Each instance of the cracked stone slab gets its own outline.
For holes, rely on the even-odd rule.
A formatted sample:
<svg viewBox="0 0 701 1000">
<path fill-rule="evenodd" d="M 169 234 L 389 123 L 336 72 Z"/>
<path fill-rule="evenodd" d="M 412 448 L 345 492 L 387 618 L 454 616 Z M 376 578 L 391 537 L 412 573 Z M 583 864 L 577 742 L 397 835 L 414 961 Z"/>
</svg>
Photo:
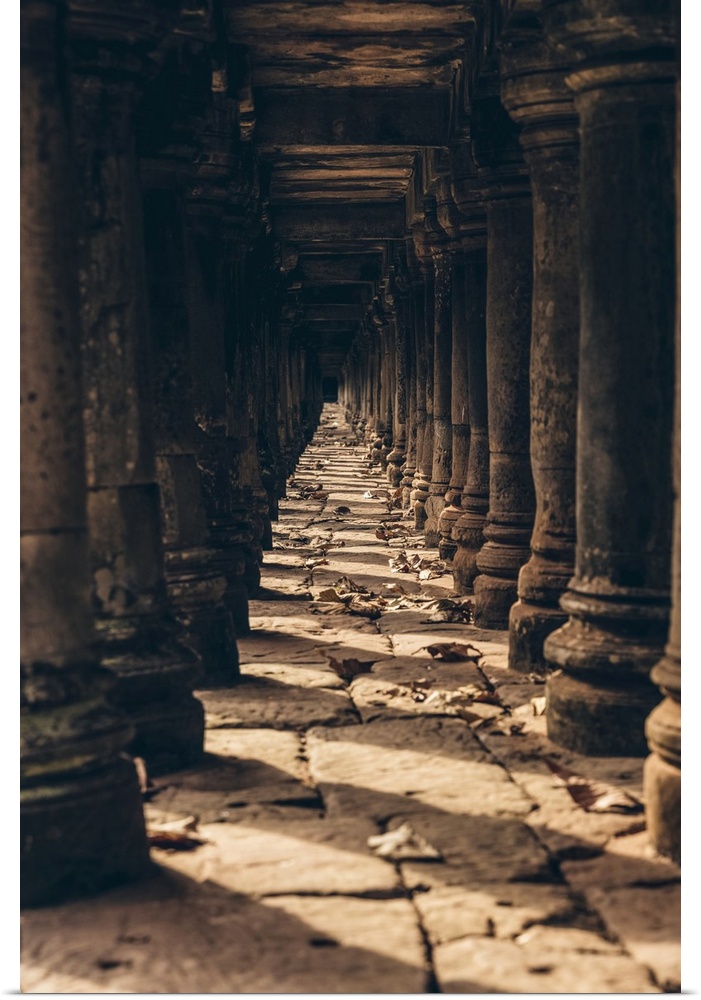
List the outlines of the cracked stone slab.
<svg viewBox="0 0 701 1000">
<path fill-rule="evenodd" d="M 205 707 L 207 728 L 271 727 L 279 729 L 302 728 L 312 725 L 345 726 L 358 721 L 355 709 L 346 691 L 327 688 L 306 688 L 268 678 L 260 678 L 253 682 L 243 682 L 230 689 L 212 689 L 195 692 Z"/>
<path fill-rule="evenodd" d="M 202 823 L 214 822 L 234 808 L 263 803 L 322 808 L 323 804 L 311 784 L 300 738 L 297 733 L 266 729 L 209 729 L 205 735 L 206 758 L 197 767 L 154 779 L 156 792 L 146 809 L 172 814 L 164 819 L 195 814 Z"/>
<path fill-rule="evenodd" d="M 681 884 L 660 884 L 656 886 L 638 887 L 605 888 L 593 885 L 586 890 L 585 894 L 591 906 L 599 912 L 609 930 L 617 937 L 628 952 L 641 963 L 649 967 L 665 992 L 679 992 L 681 981 L 680 946 L 681 936 Z"/>
<path fill-rule="evenodd" d="M 363 814 L 387 816 L 387 809 L 401 812 L 432 808 L 458 814 L 503 815 L 526 815 L 534 805 L 510 780 L 506 772 L 486 754 L 462 719 L 427 717 L 379 721 L 358 727 L 310 730 L 307 743 L 312 779 L 321 789 L 329 810 L 349 810 Z"/>
<path fill-rule="evenodd" d="M 269 679 L 285 685 L 315 689 L 340 689 L 344 687 L 344 683 L 329 665 L 328 657 L 324 656 L 322 662 L 314 661 L 308 663 L 294 660 L 288 663 L 280 662 L 272 662 L 266 658 L 245 664 L 242 677 L 247 678 Z"/>
<path fill-rule="evenodd" d="M 377 833 L 377 826 L 369 821 L 353 818 L 335 819 L 314 813 L 296 820 L 287 815 L 281 819 L 262 810 L 235 823 L 202 824 L 197 833 L 208 842 L 194 851 L 168 855 L 166 860 L 169 867 L 196 881 L 210 881 L 232 893 L 242 893 L 251 897 L 286 894 L 312 894 L 325 896 L 339 894 L 380 898 L 405 895 L 395 866 L 372 855 L 367 845 L 367 838 Z M 160 861 L 165 852 L 158 852 Z"/>
<path fill-rule="evenodd" d="M 444 993 L 657 993 L 661 991 L 652 984 L 647 969 L 627 956 L 620 954 L 579 953 L 570 949 L 546 949 L 493 938 L 466 938 L 436 947 L 433 954 L 437 978 Z"/>
<path fill-rule="evenodd" d="M 351 696 L 365 723 L 374 719 L 403 718 L 409 715 L 458 715 L 458 706 L 427 699 L 433 694 L 448 694 L 468 684 L 486 693 L 487 689 L 483 676 L 474 664 L 469 662 L 446 663 L 429 657 L 395 657 L 375 663 L 370 673 L 360 675 L 351 683 Z M 487 709 L 487 715 L 501 715 L 502 709 L 477 703 L 473 707 L 466 704 L 461 706 L 480 715 L 480 710 Z"/>
<path fill-rule="evenodd" d="M 430 891 L 416 893 L 414 900 L 431 943 L 437 945 L 472 935 L 512 939 L 534 925 L 548 922 L 572 925 L 589 925 L 593 917 L 584 911 L 565 886 L 533 883 L 517 883 L 497 882 L 488 883 L 478 890 L 470 886 L 432 886 Z"/>
<path fill-rule="evenodd" d="M 681 877 L 680 869 L 673 862 L 656 854 L 643 832 L 642 833 L 626 837 L 612 838 L 607 844 L 604 852 L 595 857 L 562 862 L 561 868 L 568 882 L 578 890 L 586 891 L 592 886 L 610 889 L 627 886 L 657 886 L 669 883 L 678 883 Z"/>
<path fill-rule="evenodd" d="M 282 896 L 257 902 L 231 893 L 212 883 L 200 884 L 162 869 L 157 876 L 141 884 L 64 906 L 25 912 L 22 919 L 23 956 L 22 991 L 26 993 L 338 993 L 339 985 L 362 992 L 419 993 L 425 988 L 422 947 L 413 909 L 407 900 L 371 900 L 336 897 L 323 899 Z"/>
</svg>

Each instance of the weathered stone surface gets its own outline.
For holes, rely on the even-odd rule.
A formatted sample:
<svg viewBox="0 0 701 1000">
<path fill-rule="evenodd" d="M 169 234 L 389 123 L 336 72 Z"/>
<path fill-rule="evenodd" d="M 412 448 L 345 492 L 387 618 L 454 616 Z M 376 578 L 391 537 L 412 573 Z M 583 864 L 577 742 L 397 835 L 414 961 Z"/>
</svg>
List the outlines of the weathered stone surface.
<svg viewBox="0 0 701 1000">
<path fill-rule="evenodd" d="M 431 943 L 435 945 L 473 935 L 512 939 L 534 925 L 546 923 L 570 924 L 575 923 L 585 924 L 590 919 L 573 898 L 566 886 L 515 883 L 486 883 L 478 890 L 465 886 L 432 887 L 428 892 L 416 893 L 414 900 Z"/>
<path fill-rule="evenodd" d="M 467 937 L 461 940 L 438 946 L 434 952 L 434 964 L 444 993 L 654 993 L 661 992 L 652 985 L 646 969 L 623 954 L 578 954 L 572 951 L 547 951 L 496 939 Z"/>
<path fill-rule="evenodd" d="M 203 824 L 239 815 L 235 810 L 254 805 L 270 803 L 323 811 L 323 803 L 309 781 L 308 770 L 300 736 L 296 733 L 265 729 L 208 729 L 205 738 L 206 757 L 200 767 L 179 772 L 155 782 L 157 791 L 148 808 L 149 818 L 154 811 L 174 814 L 164 819 L 195 814 Z"/>
<path fill-rule="evenodd" d="M 678 992 L 681 984 L 679 945 L 681 934 L 681 884 L 661 884 L 653 888 L 633 887 L 611 888 L 607 886 L 591 885 L 585 892 L 588 903 L 599 912 L 609 931 L 615 935 L 627 952 L 640 962 L 652 969 L 657 982 L 665 992 Z"/>
<path fill-rule="evenodd" d="M 379 897 L 404 895 L 397 872 L 392 864 L 374 856 L 367 845 L 367 838 L 377 833 L 377 825 L 365 819 L 320 817 L 317 811 L 302 819 L 279 818 L 259 810 L 252 819 L 203 825 L 197 833 L 208 842 L 195 851 L 175 854 L 168 858 L 168 865 L 195 881 L 212 881 L 229 892 L 254 897 L 285 894 L 348 895 Z"/>
<path fill-rule="evenodd" d="M 142 886 L 64 908 L 28 912 L 23 919 L 25 967 L 22 980 L 23 992 L 226 993 L 337 992 L 339 984 L 356 987 L 359 992 L 421 992 L 424 987 L 423 954 L 411 904 L 405 900 L 371 900 L 336 897 L 323 899 L 280 896 L 259 902 L 229 892 L 212 882 L 198 883 L 164 870 Z"/>
<path fill-rule="evenodd" d="M 433 809 L 455 814 L 506 815 L 526 815 L 533 805 L 509 779 L 505 771 L 492 763 L 462 720 L 427 718 L 377 721 L 358 728 L 311 729 L 307 743 L 313 780 L 321 789 L 330 810 L 349 808 L 351 803 L 371 815 L 383 815 L 393 802 L 395 811 Z"/>
<path fill-rule="evenodd" d="M 197 692 L 205 707 L 208 728 L 232 728 L 264 725 L 279 729 L 296 728 L 317 724 L 334 725 L 346 725 L 358 718 L 351 701 L 345 691 L 313 688 L 308 689 L 271 678 L 261 678 L 251 682 L 243 682 L 234 689 L 213 689 Z"/>
</svg>

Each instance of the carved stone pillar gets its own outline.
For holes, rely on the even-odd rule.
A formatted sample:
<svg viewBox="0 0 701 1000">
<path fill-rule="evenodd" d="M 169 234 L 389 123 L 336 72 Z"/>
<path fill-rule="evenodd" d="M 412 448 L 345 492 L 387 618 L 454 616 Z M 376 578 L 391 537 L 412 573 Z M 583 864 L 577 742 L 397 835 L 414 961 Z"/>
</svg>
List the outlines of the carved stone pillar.
<svg viewBox="0 0 701 1000">
<path fill-rule="evenodd" d="M 185 295 L 186 284 L 181 210 L 177 199 L 170 191 L 154 188 L 146 192 L 144 203 L 146 258 L 154 364 L 156 466 L 160 491 L 166 575 L 169 596 L 182 630 L 183 640 L 198 652 L 206 676 L 232 680 L 238 677 L 238 654 L 232 616 L 223 599 L 227 589 L 227 581 L 219 566 L 219 552 L 211 546 L 197 463 L 191 377 L 191 352 Z"/>
<path fill-rule="evenodd" d="M 89 524 L 94 611 L 103 649 L 102 661 L 117 678 L 113 698 L 135 724 L 134 752 L 146 759 L 151 771 L 179 768 L 200 758 L 204 726 L 202 705 L 192 697 L 192 688 L 202 673 L 198 657 L 177 641 L 177 626 L 167 599 L 161 538 L 160 502 L 155 470 L 152 412 L 151 354 L 142 227 L 142 207 L 134 139 L 134 107 L 145 66 L 134 52 L 144 52 L 152 42 L 154 11 L 142 3 L 125 17 L 124 4 L 103 0 L 99 4 L 76 0 L 70 5 L 76 156 L 85 209 L 79 245 Z M 126 44 L 141 33 L 139 48 Z"/>
<path fill-rule="evenodd" d="M 406 380 L 407 397 L 406 404 L 406 460 L 402 471 L 403 475 L 401 482 L 403 507 L 407 509 L 411 505 L 410 493 L 416 470 L 417 458 L 417 367 L 414 298 L 413 285 L 407 267 L 407 273 L 401 275 L 403 312 L 405 335 L 405 345 L 407 369 Z"/>
<path fill-rule="evenodd" d="M 574 571 L 575 523 L 575 469 L 578 359 L 579 353 L 579 177 L 577 120 L 562 61 L 547 46 L 539 31 L 532 40 L 502 48 L 502 101 L 516 122 L 522 126 L 521 142 L 530 172 L 534 222 L 534 258 L 530 383 L 531 434 L 530 451 L 536 498 L 536 514 L 531 544 L 532 556 L 519 572 L 518 602 L 512 606 L 509 621 L 509 664 L 512 669 L 528 672 L 543 670 L 543 643 L 547 635 L 567 620 L 558 603 Z"/>
<path fill-rule="evenodd" d="M 529 385 L 532 277 L 532 208 L 527 176 L 518 145 L 517 131 L 495 98 L 489 98 L 478 146 L 478 161 L 486 162 L 483 171 L 487 201 L 487 300 L 486 307 L 488 410 L 490 457 L 490 503 L 484 534 L 486 541 L 476 559 L 480 575 L 474 580 L 475 622 L 480 628 L 507 629 L 510 609 L 516 599 L 518 571 L 529 556 L 535 505 L 529 450 L 530 426 Z M 484 143 L 487 151 L 480 153 L 480 144 Z"/>
<path fill-rule="evenodd" d="M 575 574 L 561 603 L 570 620 L 545 640 L 545 657 L 551 666 L 562 668 L 547 681 L 547 719 L 550 738 L 581 753 L 616 755 L 645 754 L 644 721 L 659 696 L 649 677 L 650 668 L 662 658 L 668 623 L 672 509 L 670 450 L 674 386 L 675 226 L 674 193 L 674 133 L 677 73 L 673 3 L 658 5 L 617 0 L 594 12 L 577 0 L 547 1 L 545 11 L 547 36 L 576 62 L 569 80 L 579 115 L 581 144 L 580 199 L 581 332 L 577 456 L 577 541 Z"/>
<path fill-rule="evenodd" d="M 440 534 L 439 553 L 441 559 L 451 564 L 458 546 L 451 533 L 462 513 L 461 504 L 462 493 L 466 479 L 470 445 L 469 404 L 467 352 L 467 308 L 465 298 L 465 277 L 464 254 L 455 251 L 452 255 L 452 358 L 451 365 L 452 379 L 451 402 L 452 444 L 452 465 L 450 483 L 445 496 L 446 505 L 439 518 L 439 530 Z"/>
<path fill-rule="evenodd" d="M 433 252 L 434 272 L 434 330 L 433 353 L 433 457 L 429 494 L 426 503 L 426 522 L 424 526 L 425 545 L 430 548 L 437 548 L 440 540 L 439 517 L 445 506 L 445 496 L 450 483 L 452 463 L 452 423 L 451 419 L 452 357 L 452 252 L 442 247 Z"/>
<path fill-rule="evenodd" d="M 673 463 L 675 496 L 674 517 L 674 546 L 672 568 L 672 606 L 669 635 L 664 657 L 653 668 L 651 678 L 665 696 L 663 702 L 654 709 L 646 721 L 645 732 L 651 753 L 644 765 L 644 786 L 648 836 L 658 852 L 681 864 L 681 566 L 680 451 L 680 328 L 679 305 L 679 271 L 677 271 L 676 377 L 675 432 Z M 679 152 L 677 152 L 677 199 L 679 195 Z M 679 201 L 677 200 L 677 225 L 679 218 Z"/>
<path fill-rule="evenodd" d="M 89 601 L 90 577 L 86 517 L 86 498 L 73 188 L 69 165 L 68 98 L 63 34 L 64 4 L 29 0 L 21 8 L 21 714 L 21 870 L 21 905 L 40 905 L 144 874 L 149 864 L 138 780 L 133 764 L 123 753 L 132 734 L 131 725 L 106 702 L 114 678 L 98 664 Z"/>
<path fill-rule="evenodd" d="M 394 313 L 394 349 L 395 371 L 393 409 L 393 437 L 394 447 L 388 455 L 388 470 L 390 485 L 394 491 L 402 484 L 403 470 L 406 457 L 407 439 L 408 353 L 407 334 L 406 297 L 397 285 L 395 275 L 393 285 Z"/>
<path fill-rule="evenodd" d="M 419 415 L 420 449 L 412 498 L 414 505 L 414 522 L 416 530 L 424 530 L 427 516 L 426 507 L 433 469 L 433 442 L 434 438 L 433 415 L 434 373 L 434 333 L 435 315 L 434 272 L 433 263 L 425 232 L 421 230 L 415 236 L 415 244 L 422 280 L 422 294 L 423 314 L 418 329 L 418 334 L 421 338 L 420 361 L 418 368 L 418 378 L 422 383 L 422 390 L 417 395 L 417 410 Z"/>
<path fill-rule="evenodd" d="M 426 291 L 421 270 L 415 264 L 412 275 L 414 355 L 416 362 L 416 375 L 415 379 L 416 395 L 415 402 L 416 424 L 416 444 L 415 471 L 410 494 L 410 503 L 413 507 L 415 528 L 420 529 L 423 525 L 425 518 L 425 500 L 428 490 L 428 483 L 421 474 L 424 444 L 426 435 L 426 371 L 425 303 Z"/>
<path fill-rule="evenodd" d="M 484 543 L 484 530 L 489 503 L 489 448 L 486 359 L 486 249 L 467 252 L 464 259 L 465 295 L 468 387 L 467 391 L 470 433 L 469 453 L 465 482 L 461 498 L 461 513 L 453 528 L 453 537 L 457 546 L 453 558 L 452 569 L 455 590 L 461 594 L 472 593 L 475 578 L 478 574 L 476 558 Z"/>
</svg>

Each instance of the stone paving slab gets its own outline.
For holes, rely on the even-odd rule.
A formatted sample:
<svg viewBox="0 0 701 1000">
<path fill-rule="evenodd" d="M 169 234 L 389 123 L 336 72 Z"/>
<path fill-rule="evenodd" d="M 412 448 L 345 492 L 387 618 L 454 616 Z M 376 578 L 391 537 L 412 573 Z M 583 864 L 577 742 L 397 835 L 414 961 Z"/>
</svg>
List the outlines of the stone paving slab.
<svg viewBox="0 0 701 1000">
<path fill-rule="evenodd" d="M 356 711 L 346 691 L 315 687 L 307 688 L 269 678 L 257 678 L 251 682 L 243 681 L 234 688 L 201 690 L 195 693 L 205 707 L 207 728 L 230 728 L 268 726 L 279 729 L 302 728 L 310 724 L 335 726 L 348 724 L 358 720 Z"/>
<path fill-rule="evenodd" d="M 468 886 L 433 886 L 429 892 L 418 892 L 414 898 L 430 941 L 435 945 L 473 935 L 511 939 L 516 937 L 535 925 L 547 923 L 588 927 L 593 918 L 579 906 L 567 886 L 532 883 L 496 882 L 485 883 L 478 889 Z"/>
<path fill-rule="evenodd" d="M 408 798 L 416 809 L 430 807 L 459 815 L 477 813 L 481 815 L 526 815 L 534 805 L 510 780 L 506 772 L 492 762 L 463 721 L 449 718 L 420 717 L 401 720 L 376 721 L 359 727 L 329 729 L 314 727 L 308 733 L 307 743 L 312 777 L 324 796 L 329 810 L 367 809 L 372 816 L 379 805 L 384 816 L 389 802 L 395 800 L 397 809 L 406 810 Z"/>
<path fill-rule="evenodd" d="M 173 873 L 164 873 L 149 882 L 71 905 L 26 913 L 23 930 L 27 960 L 22 979 L 23 993 L 270 993 L 361 992 L 416 993 L 425 990 L 423 950 L 413 908 L 408 900 L 370 900 L 341 897 L 318 898 L 281 896 L 260 901 L 233 894 L 211 883 L 199 884 Z"/>
<path fill-rule="evenodd" d="M 467 937 L 461 940 L 438 946 L 434 951 L 435 968 L 444 993 L 657 993 L 661 991 L 651 983 L 646 969 L 624 954 L 599 954 L 558 949 L 548 950 L 537 944 L 530 946 L 492 938 Z"/>
<path fill-rule="evenodd" d="M 197 833 L 208 842 L 195 851 L 172 854 L 168 859 L 168 866 L 196 881 L 211 881 L 231 892 L 256 897 L 285 894 L 343 895 L 366 896 L 378 898 L 406 895 L 394 865 L 374 856 L 367 845 L 367 839 L 379 832 L 375 823 L 359 818 L 336 818 L 320 816 L 315 811 L 300 819 L 291 819 L 289 812 L 282 818 L 261 810 L 253 816 L 234 823 L 201 824 Z"/>
</svg>

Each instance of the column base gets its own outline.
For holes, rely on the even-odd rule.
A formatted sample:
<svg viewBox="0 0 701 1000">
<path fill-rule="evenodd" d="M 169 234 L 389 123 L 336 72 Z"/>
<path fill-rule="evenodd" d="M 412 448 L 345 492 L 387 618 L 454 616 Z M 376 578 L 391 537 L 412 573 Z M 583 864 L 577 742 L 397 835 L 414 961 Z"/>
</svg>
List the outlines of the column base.
<svg viewBox="0 0 701 1000">
<path fill-rule="evenodd" d="M 511 607 L 509 618 L 509 669 L 526 673 L 543 673 L 548 671 L 543 651 L 544 641 L 551 632 L 565 624 L 568 616 L 558 608 L 550 608 L 529 603 L 521 599 Z"/>
<path fill-rule="evenodd" d="M 607 675 L 596 672 L 574 675 L 558 670 L 547 679 L 546 686 L 547 705 L 546 712 L 548 737 L 563 747 L 585 755 L 598 756 L 626 756 L 645 757 L 648 751 L 644 730 L 645 720 L 659 699 L 659 690 L 646 678 L 623 672 L 616 676 L 617 670 L 613 666 Z"/>
<path fill-rule="evenodd" d="M 165 552 L 165 563 L 168 595 L 181 629 L 180 640 L 195 652 L 200 659 L 205 677 L 221 676 L 223 680 L 235 681 L 239 676 L 239 661 L 235 630 L 231 613 L 223 601 L 227 588 L 227 581 L 224 575 L 215 568 L 216 556 L 215 550 L 204 548 Z"/>
<path fill-rule="evenodd" d="M 511 608 L 517 599 L 517 581 L 492 576 L 482 573 L 475 578 L 474 583 L 475 606 L 474 621 L 476 627 L 492 630 L 506 630 L 509 626 L 509 616 Z"/>
<path fill-rule="evenodd" d="M 472 594 L 475 580 L 479 573 L 476 561 L 479 552 L 485 543 L 483 534 L 484 520 L 474 525 L 463 525 L 460 519 L 451 532 L 456 545 L 456 550 L 453 557 L 452 566 L 454 589 L 458 594 Z"/>
<path fill-rule="evenodd" d="M 439 525 L 439 521 L 441 514 L 445 508 L 445 489 L 442 489 L 440 494 L 429 493 L 425 503 L 426 520 L 424 524 L 424 536 L 426 548 L 438 548 L 441 540 Z"/>
<path fill-rule="evenodd" d="M 20 814 L 21 841 L 20 902 L 22 906 L 48 905 L 75 896 L 91 894 L 120 883 L 137 879 L 145 875 L 150 867 L 148 846 L 145 834 L 141 794 L 133 763 L 126 758 L 89 775 L 74 776 L 59 783 L 39 784 L 23 791 Z"/>
<path fill-rule="evenodd" d="M 449 503 L 442 511 L 438 523 L 440 536 L 439 549 L 439 557 L 451 566 L 457 549 L 457 544 L 452 535 L 453 529 L 462 513 L 461 509 L 453 503 Z"/>
<path fill-rule="evenodd" d="M 96 622 L 104 642 L 102 664 L 114 675 L 115 683 L 110 695 L 110 703 L 120 709 L 135 728 L 135 735 L 129 746 L 129 752 L 144 759 L 151 774 L 164 773 L 185 767 L 198 761 L 202 755 L 204 735 L 204 708 L 192 695 L 193 686 L 201 680 L 201 667 L 198 659 L 192 651 L 174 641 L 169 626 L 157 619 L 151 622 L 135 619 Z"/>
<path fill-rule="evenodd" d="M 671 859 L 677 864 L 681 865 L 681 770 L 668 762 L 656 754 L 652 754 L 646 759 L 644 767 L 644 794 L 646 806 L 645 814 L 648 836 L 653 846 L 658 853 Z"/>
</svg>

